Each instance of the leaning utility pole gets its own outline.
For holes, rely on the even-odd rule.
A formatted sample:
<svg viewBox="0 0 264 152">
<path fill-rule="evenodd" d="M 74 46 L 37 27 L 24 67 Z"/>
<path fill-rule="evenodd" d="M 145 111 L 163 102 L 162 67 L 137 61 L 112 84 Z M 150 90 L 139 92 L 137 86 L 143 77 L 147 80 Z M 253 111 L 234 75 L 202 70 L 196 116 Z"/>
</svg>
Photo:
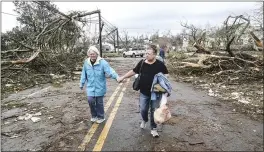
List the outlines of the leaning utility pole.
<svg viewBox="0 0 264 152">
<path fill-rule="evenodd" d="M 118 28 L 116 28 L 117 34 L 117 51 L 119 54 L 119 37 Z"/>
<path fill-rule="evenodd" d="M 114 51 L 116 54 L 116 37 L 114 35 L 113 39 L 114 45 Z"/>
<path fill-rule="evenodd" d="M 99 17 L 99 39 L 100 53 L 100 57 L 102 57 L 102 34 L 101 36 L 102 32 L 102 28 L 101 17 L 101 12 L 100 9 L 98 13 Z"/>
</svg>

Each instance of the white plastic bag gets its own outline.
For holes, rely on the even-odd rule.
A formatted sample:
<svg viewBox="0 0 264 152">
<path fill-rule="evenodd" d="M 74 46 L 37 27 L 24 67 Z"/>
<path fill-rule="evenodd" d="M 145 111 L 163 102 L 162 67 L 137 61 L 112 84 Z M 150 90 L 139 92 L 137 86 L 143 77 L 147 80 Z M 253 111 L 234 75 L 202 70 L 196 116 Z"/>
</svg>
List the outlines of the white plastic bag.
<svg viewBox="0 0 264 152">
<path fill-rule="evenodd" d="M 161 101 L 160 103 L 160 107 L 155 110 L 154 113 L 154 120 L 156 124 L 161 124 L 167 121 L 171 118 L 171 114 L 166 104 L 167 102 L 167 93 L 163 94 L 162 95 Z"/>
</svg>

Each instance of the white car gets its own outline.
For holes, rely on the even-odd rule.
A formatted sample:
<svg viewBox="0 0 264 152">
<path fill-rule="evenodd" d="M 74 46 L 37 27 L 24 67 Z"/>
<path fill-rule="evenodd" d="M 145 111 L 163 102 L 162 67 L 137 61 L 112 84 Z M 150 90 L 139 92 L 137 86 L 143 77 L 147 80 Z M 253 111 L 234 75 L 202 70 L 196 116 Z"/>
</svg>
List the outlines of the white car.
<svg viewBox="0 0 264 152">
<path fill-rule="evenodd" d="M 135 58 L 137 56 L 143 57 L 145 53 L 145 49 L 143 48 L 132 48 L 131 50 L 123 52 L 123 57 L 126 58 L 128 56 Z"/>
</svg>

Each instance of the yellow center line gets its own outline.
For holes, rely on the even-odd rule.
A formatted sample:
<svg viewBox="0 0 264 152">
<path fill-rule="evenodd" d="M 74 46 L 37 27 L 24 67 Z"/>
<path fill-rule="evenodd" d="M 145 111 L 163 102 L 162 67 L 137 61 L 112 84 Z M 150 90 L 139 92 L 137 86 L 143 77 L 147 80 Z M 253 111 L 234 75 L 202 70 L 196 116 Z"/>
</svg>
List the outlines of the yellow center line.
<svg viewBox="0 0 264 152">
<path fill-rule="evenodd" d="M 99 124 L 95 123 L 91 126 L 91 127 L 88 132 L 84 138 L 82 142 L 79 146 L 78 148 L 80 151 L 84 151 L 86 146 L 90 141 L 92 137 L 97 129 Z M 106 113 L 111 104 L 115 97 L 121 87 L 123 83 L 120 83 L 113 94 L 112 95 L 107 102 L 104 108 L 105 112 Z"/>
<path fill-rule="evenodd" d="M 128 79 L 125 87 L 123 88 L 121 93 L 120 94 L 114 107 L 110 114 L 109 118 L 108 118 L 106 123 L 96 143 L 94 147 L 93 151 L 101 151 L 102 148 L 109 131 L 116 114 L 119 107 L 121 103 L 123 96 L 124 92 L 126 89 L 126 87 L 130 79 Z"/>
</svg>

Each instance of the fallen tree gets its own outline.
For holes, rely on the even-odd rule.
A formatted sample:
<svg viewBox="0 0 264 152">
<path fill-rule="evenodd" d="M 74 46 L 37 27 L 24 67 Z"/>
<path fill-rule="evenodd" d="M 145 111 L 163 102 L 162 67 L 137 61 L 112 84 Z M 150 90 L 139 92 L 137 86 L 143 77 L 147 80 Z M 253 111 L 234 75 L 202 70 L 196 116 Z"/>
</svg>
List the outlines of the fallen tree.
<svg viewBox="0 0 264 152">
<path fill-rule="evenodd" d="M 263 59 L 260 59 L 252 56 L 245 53 L 237 53 L 234 57 L 224 56 L 212 55 L 202 54 L 198 54 L 195 56 L 190 56 L 186 58 L 182 59 L 178 59 L 172 56 L 169 58 L 170 66 L 175 74 L 180 76 L 181 75 L 190 75 L 196 76 L 209 75 L 213 78 L 217 79 L 223 75 L 227 77 L 229 76 L 228 73 L 230 73 L 239 74 L 238 77 L 244 77 L 238 80 L 242 81 L 246 79 L 251 79 L 251 78 L 260 80 L 261 78 L 262 80 L 263 63 Z M 242 73 L 248 73 L 245 75 L 250 76 L 249 78 L 242 76 L 244 75 L 239 75 Z"/>
<path fill-rule="evenodd" d="M 101 10 L 89 11 L 91 12 L 73 11 L 66 13 L 61 12 L 49 1 L 34 1 L 30 2 L 18 1 L 14 2 L 18 16 L 17 20 L 19 21 L 22 26 L 13 28 L 12 30 L 2 34 L 1 45 L 1 72 L 2 84 L 1 86 L 2 92 L 11 92 L 27 88 L 28 87 L 43 83 L 52 82 L 52 78 L 49 74 L 65 74 L 72 78 L 71 73 L 75 70 L 76 66 L 82 62 L 85 57 L 80 48 L 76 47 L 76 42 L 78 42 L 83 34 L 83 26 L 89 26 L 92 21 L 90 16 L 99 12 Z"/>
<path fill-rule="evenodd" d="M 94 14 L 99 12 L 99 10 L 94 11 L 90 12 L 74 12 L 67 15 L 61 12 L 48 2 L 40 2 L 34 1 L 30 3 L 20 2 L 22 3 L 16 2 L 17 7 L 21 5 L 29 7 L 30 4 L 36 4 L 36 6 L 45 9 L 51 13 L 49 14 L 55 13 L 51 17 L 50 22 L 45 23 L 45 26 L 40 27 L 36 27 L 35 23 L 31 23 L 34 25 L 33 30 L 31 36 L 26 40 L 27 44 L 24 42 L 16 39 L 11 36 L 5 36 L 9 39 L 18 45 L 20 45 L 20 48 L 23 48 L 23 50 L 16 49 L 6 50 L 0 53 L 5 54 L 17 52 L 30 52 L 37 51 L 32 56 L 27 59 L 20 59 L 16 61 L 6 61 L 2 62 L 2 65 L 10 64 L 21 64 L 31 62 L 40 52 L 43 53 L 48 50 L 51 50 L 52 53 L 63 53 L 69 49 L 69 47 L 74 46 L 75 42 L 80 36 L 81 28 L 77 22 L 82 22 L 83 26 L 90 22 L 82 18 L 86 16 Z M 20 10 L 22 13 L 22 15 L 25 14 L 25 10 Z M 39 20 L 40 16 L 36 16 L 35 20 Z M 21 16 L 21 20 L 27 17 L 25 16 Z M 29 13 L 33 13 L 30 9 Z M 31 6 L 32 10 L 33 12 L 33 6 Z M 2 59 L 6 58 L 4 55 Z M 64 47 L 68 47 L 65 50 Z M 39 32 L 37 32 L 39 28 Z"/>
<path fill-rule="evenodd" d="M 176 52 L 169 56 L 167 64 L 171 76 L 175 77 L 175 81 L 181 81 L 191 83 L 196 87 L 204 89 L 209 92 L 208 96 L 213 96 L 218 98 L 222 101 L 232 102 L 232 104 L 235 104 L 236 110 L 245 113 L 249 114 L 254 118 L 262 120 L 263 114 L 263 94 L 261 90 L 263 90 L 263 57 L 260 55 L 256 55 L 252 56 L 245 53 L 240 53 L 234 52 L 235 57 L 230 57 L 228 53 L 221 55 L 195 54 L 197 55 L 193 56 L 183 52 L 182 53 Z M 241 96 L 234 99 L 234 94 L 238 94 Z"/>
</svg>

